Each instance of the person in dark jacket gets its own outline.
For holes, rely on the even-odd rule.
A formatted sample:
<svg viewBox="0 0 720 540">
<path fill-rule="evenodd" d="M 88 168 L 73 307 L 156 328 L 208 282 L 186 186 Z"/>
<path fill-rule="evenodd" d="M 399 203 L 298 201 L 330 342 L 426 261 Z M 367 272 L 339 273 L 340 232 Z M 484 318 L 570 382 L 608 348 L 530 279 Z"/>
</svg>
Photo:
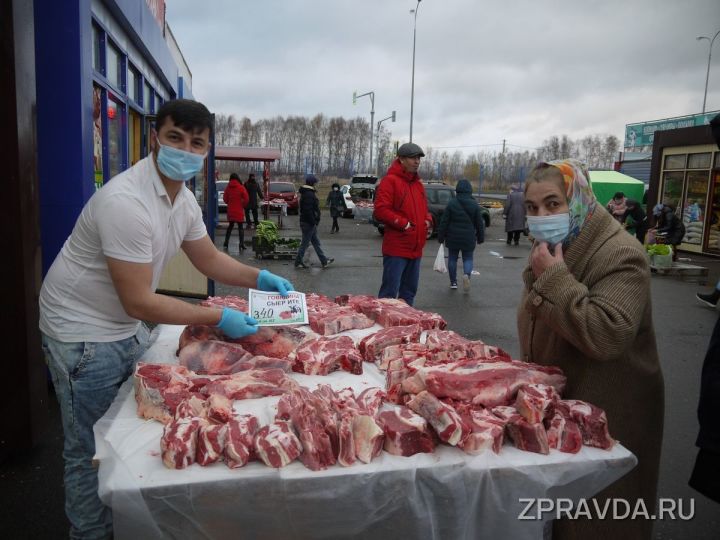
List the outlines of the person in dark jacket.
<svg viewBox="0 0 720 540">
<path fill-rule="evenodd" d="M 438 229 L 438 241 L 445 244 L 448 249 L 448 270 L 451 289 L 457 289 L 457 267 L 458 255 L 462 253 L 463 265 L 463 290 L 468 293 L 470 286 L 470 280 L 473 267 L 473 256 L 476 243 L 481 244 L 484 240 L 484 222 L 478 204 L 472 196 L 472 188 L 470 182 L 461 178 L 456 187 L 456 197 L 448 203 L 442 215 Z"/>
<path fill-rule="evenodd" d="M 647 227 L 646 215 L 637 200 L 631 199 L 626 199 L 626 210 L 620 220 L 624 227 L 630 234 L 634 234 L 641 244 L 644 243 Z"/>
<path fill-rule="evenodd" d="M 299 221 L 302 233 L 302 241 L 295 262 L 295 268 L 309 268 L 303 261 L 305 252 L 309 244 L 312 244 L 323 268 L 325 268 L 332 263 L 335 259 L 326 257 L 323 251 L 317 233 L 317 229 L 321 218 L 319 203 L 314 186 L 317 184 L 318 180 L 314 175 L 308 175 L 305 180 L 306 184 L 299 189 L 300 196 L 299 207 Z"/>
<path fill-rule="evenodd" d="M 518 184 L 513 184 L 504 204 L 503 215 L 505 219 L 505 230 L 507 234 L 507 245 L 511 245 L 512 241 L 516 247 L 519 243 L 520 234 L 525 230 L 525 209 L 524 196 Z"/>
<path fill-rule="evenodd" d="M 718 318 L 713 330 L 701 373 L 700 393 L 698 407 L 698 417 L 700 428 L 696 443 L 699 449 L 692 475 L 689 481 L 689 485 L 696 490 L 714 501 L 720 503 L 720 416 L 718 412 L 720 408 L 720 318 Z M 718 281 L 713 294 L 709 295 L 697 295 L 698 299 L 715 308 L 720 296 L 720 281 Z M 712 133 L 718 145 L 720 145 L 720 114 L 714 117 L 710 123 Z"/>
<path fill-rule="evenodd" d="M 256 227 L 259 223 L 258 218 L 258 200 L 263 198 L 262 190 L 256 180 L 254 173 L 250 173 L 248 179 L 245 184 L 245 187 L 248 194 L 248 201 L 246 207 L 246 228 Z M 251 212 L 252 214 L 252 220 L 251 217 Z"/>
<path fill-rule="evenodd" d="M 675 213 L 673 208 L 662 203 L 658 203 L 653 209 L 653 214 L 656 219 L 657 235 L 665 235 L 665 244 L 671 245 L 673 249 L 672 258 L 673 262 L 677 260 L 677 246 L 682 243 L 684 232 L 684 228 L 680 219 Z"/>
<path fill-rule="evenodd" d="M 419 146 L 413 143 L 405 143 L 398 148 L 397 156 L 380 182 L 376 190 L 374 208 L 374 218 L 385 224 L 382 247 L 383 261 L 383 272 L 382 283 L 378 294 L 378 298 L 400 298 L 412 307 L 418 286 L 421 260 L 427 237 L 428 228 L 433 219 L 428 212 L 425 190 L 417 172 L 423 152 Z"/>
<path fill-rule="evenodd" d="M 224 244 L 224 249 L 228 251 L 230 237 L 234 226 L 237 224 L 239 239 L 239 251 L 245 250 L 244 242 L 243 223 L 245 219 L 245 207 L 248 201 L 248 194 L 245 188 L 241 183 L 239 176 L 235 173 L 231 173 L 228 185 L 224 191 L 223 195 L 223 199 L 227 206 L 228 227 L 226 232 Z"/>
<path fill-rule="evenodd" d="M 332 188 L 327 197 L 326 203 L 330 210 L 330 213 L 333 221 L 331 229 L 331 235 L 339 231 L 338 219 L 347 209 L 343 195 L 340 191 L 340 185 L 337 183 L 332 184 Z"/>
</svg>

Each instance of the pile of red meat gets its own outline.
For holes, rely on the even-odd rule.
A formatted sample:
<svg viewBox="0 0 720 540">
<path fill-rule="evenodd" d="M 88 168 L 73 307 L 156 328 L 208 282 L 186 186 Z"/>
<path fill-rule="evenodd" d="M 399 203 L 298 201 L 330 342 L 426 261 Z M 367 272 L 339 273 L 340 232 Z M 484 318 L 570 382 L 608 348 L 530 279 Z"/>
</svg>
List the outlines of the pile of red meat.
<svg viewBox="0 0 720 540">
<path fill-rule="evenodd" d="M 231 341 L 215 327 L 189 326 L 182 332 L 178 352 L 180 366 L 139 364 L 134 378 L 139 415 L 166 423 L 161 444 L 163 461 L 168 467 L 181 468 L 195 462 L 205 465 L 222 459 L 233 469 L 257 458 L 271 467 L 283 467 L 297 458 L 312 471 L 338 464 L 369 463 L 384 448 L 388 453 L 405 456 L 432 451 L 439 442 L 455 446 L 472 455 L 491 448 L 497 454 L 506 440 L 523 450 L 547 454 L 551 448 L 566 452 L 577 453 L 583 444 L 606 449 L 613 447 L 604 411 L 588 403 L 560 398 L 566 382 L 561 369 L 512 360 L 502 349 L 444 330 L 446 323 L 439 315 L 416 310 L 400 301 L 348 295 L 337 297 L 335 302 L 321 295 L 307 294 L 311 333 L 288 327 L 264 327 L 254 336 Z M 338 369 L 361 375 L 364 362 L 373 362 L 386 373 L 386 391 L 371 387 L 357 396 L 349 387 L 339 391 L 321 383 L 314 392 L 297 384 L 288 374 L 290 370 L 310 375 L 326 375 Z M 281 395 L 274 423 L 261 427 L 256 417 L 234 415 L 231 400 Z M 237 297 L 210 297 L 205 304 L 246 310 L 247 302 Z M 350 336 L 332 336 L 342 331 L 369 328 L 376 323 L 384 327 L 364 337 L 357 345 Z"/>
</svg>

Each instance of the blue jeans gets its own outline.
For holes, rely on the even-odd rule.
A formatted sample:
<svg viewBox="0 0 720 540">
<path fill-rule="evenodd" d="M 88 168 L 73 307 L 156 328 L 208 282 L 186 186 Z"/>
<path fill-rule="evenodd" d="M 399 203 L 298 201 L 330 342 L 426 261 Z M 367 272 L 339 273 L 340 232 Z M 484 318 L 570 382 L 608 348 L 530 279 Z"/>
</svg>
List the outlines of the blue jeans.
<svg viewBox="0 0 720 540">
<path fill-rule="evenodd" d="M 409 306 L 413 305 L 418 286 L 420 270 L 421 256 L 415 259 L 393 256 L 383 256 L 383 274 L 381 287 L 377 297 L 382 298 L 399 298 L 405 301 Z"/>
<path fill-rule="evenodd" d="M 119 387 L 133 372 L 135 364 L 148 346 L 149 332 L 145 325 L 141 324 L 135 336 L 113 342 L 61 342 L 42 334 L 43 349 L 61 411 L 64 434 L 63 456 L 64 460 L 65 512 L 71 524 L 70 539 L 98 539 L 111 537 L 112 532 L 112 512 L 99 500 L 97 471 L 92 464 L 95 448 L 93 426 L 107 411 L 117 394 Z"/>
<path fill-rule="evenodd" d="M 327 259 L 322 249 L 317 233 L 317 225 L 311 225 L 304 222 L 300 222 L 300 225 L 302 233 L 302 238 L 301 243 L 295 262 L 296 265 L 300 264 L 303 260 L 305 252 L 309 245 L 311 243 L 322 265 L 325 265 Z"/>
<path fill-rule="evenodd" d="M 448 272 L 451 283 L 457 283 L 457 262 L 459 254 L 462 253 L 463 265 L 463 273 L 470 276 L 473 268 L 473 256 L 474 250 L 468 251 L 448 248 Z"/>
</svg>

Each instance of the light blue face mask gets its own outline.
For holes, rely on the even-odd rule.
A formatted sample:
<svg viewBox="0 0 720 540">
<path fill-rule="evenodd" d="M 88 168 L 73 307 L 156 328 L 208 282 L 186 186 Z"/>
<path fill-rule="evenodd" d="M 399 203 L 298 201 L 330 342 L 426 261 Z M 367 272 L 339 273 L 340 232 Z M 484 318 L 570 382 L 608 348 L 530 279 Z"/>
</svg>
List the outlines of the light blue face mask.
<svg viewBox="0 0 720 540">
<path fill-rule="evenodd" d="M 568 236 L 570 225 L 570 217 L 569 213 L 561 213 L 545 216 L 527 216 L 529 233 L 537 240 L 541 242 L 546 242 L 552 246 L 563 241 Z"/>
<path fill-rule="evenodd" d="M 159 149 L 157 157 L 157 164 L 162 174 L 172 180 L 184 182 L 190 179 L 198 173 L 202 168 L 204 160 L 207 154 L 196 154 L 160 144 L 158 140 Z"/>
</svg>

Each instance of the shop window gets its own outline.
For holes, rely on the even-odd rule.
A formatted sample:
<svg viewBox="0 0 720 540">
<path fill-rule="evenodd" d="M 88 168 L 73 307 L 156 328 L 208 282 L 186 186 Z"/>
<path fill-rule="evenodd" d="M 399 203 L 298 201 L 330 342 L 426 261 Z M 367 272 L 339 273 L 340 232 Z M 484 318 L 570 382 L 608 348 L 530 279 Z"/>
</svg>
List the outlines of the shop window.
<svg viewBox="0 0 720 540">
<path fill-rule="evenodd" d="M 703 153 L 690 154 L 688 157 L 688 169 L 706 169 L 710 168 L 711 162 L 711 152 Z"/>
<path fill-rule="evenodd" d="M 92 56 L 92 64 L 94 70 L 100 73 L 104 73 L 103 67 L 102 56 L 102 37 L 103 37 L 101 29 L 97 25 L 93 24 L 92 27 L 92 37 L 93 41 Z"/>
<path fill-rule="evenodd" d="M 720 168 L 720 152 L 716 152 L 715 154 L 714 167 L 715 168 Z"/>
<path fill-rule="evenodd" d="M 684 172 L 668 172 L 664 174 L 663 185 L 663 189 L 661 202 L 677 210 L 683 194 L 683 190 Z"/>
<path fill-rule="evenodd" d="M 123 133 L 122 127 L 124 114 L 123 105 L 110 97 L 107 102 L 107 125 L 108 135 L 107 139 L 108 149 L 108 170 L 109 178 L 112 178 L 124 170 Z"/>
<path fill-rule="evenodd" d="M 102 91 L 99 86 L 93 85 L 93 150 L 94 180 L 96 190 L 102 187 L 104 182 L 103 175 L 103 144 L 102 121 L 101 112 L 102 114 Z"/>
<path fill-rule="evenodd" d="M 131 65 L 129 64 L 127 74 L 127 96 L 131 99 L 136 103 L 140 103 L 139 94 L 140 75 L 138 71 Z"/>
<path fill-rule="evenodd" d="M 119 89 L 122 89 L 122 83 L 123 79 L 122 75 L 123 57 L 115 46 L 109 43 L 107 44 L 106 50 L 107 64 L 106 77 L 110 83 Z"/>
<path fill-rule="evenodd" d="M 684 154 L 679 154 L 677 155 L 666 155 L 665 160 L 664 169 L 685 169 L 686 155 Z"/>
<path fill-rule="evenodd" d="M 155 102 L 154 100 L 155 106 L 154 111 L 156 111 L 162 105 L 163 101 L 162 97 L 158 94 L 156 92 L 155 97 Z"/>
<path fill-rule="evenodd" d="M 151 87 L 146 82 L 143 87 L 143 108 L 148 112 L 153 112 L 152 105 L 152 101 L 151 97 L 153 94 Z"/>
<path fill-rule="evenodd" d="M 709 187 L 709 171 L 693 171 L 688 173 L 687 178 L 687 191 L 684 204 L 682 217 L 686 230 L 686 234 L 683 240 L 685 243 L 698 245 L 702 244 L 706 205 L 706 199 Z"/>
</svg>

